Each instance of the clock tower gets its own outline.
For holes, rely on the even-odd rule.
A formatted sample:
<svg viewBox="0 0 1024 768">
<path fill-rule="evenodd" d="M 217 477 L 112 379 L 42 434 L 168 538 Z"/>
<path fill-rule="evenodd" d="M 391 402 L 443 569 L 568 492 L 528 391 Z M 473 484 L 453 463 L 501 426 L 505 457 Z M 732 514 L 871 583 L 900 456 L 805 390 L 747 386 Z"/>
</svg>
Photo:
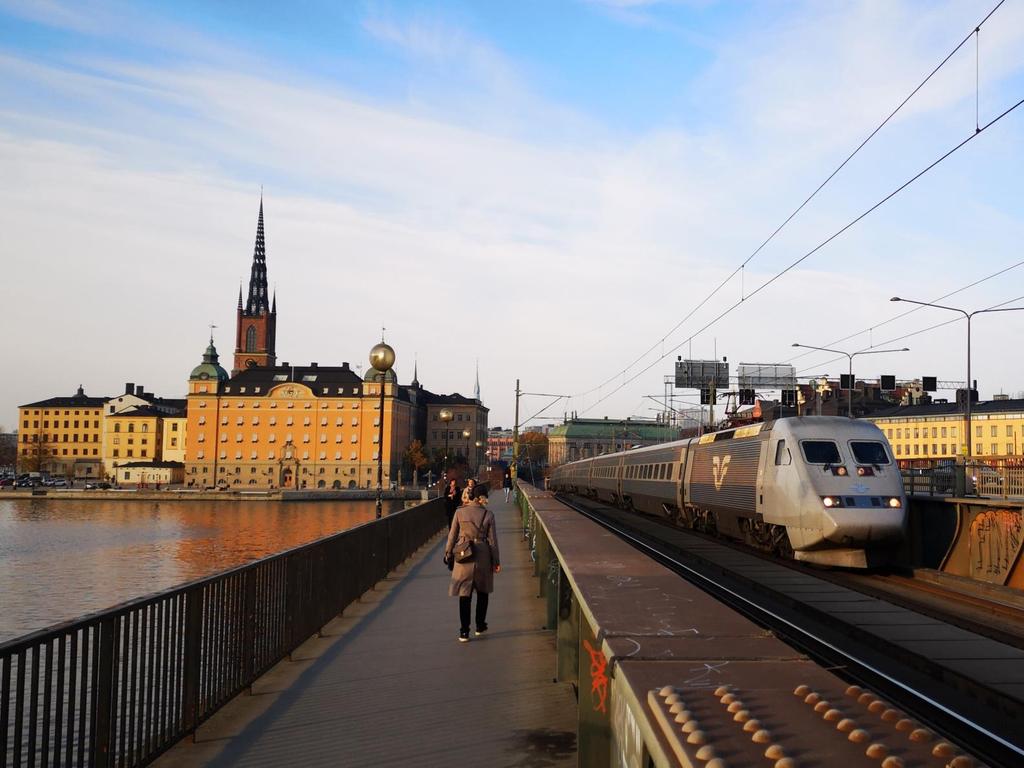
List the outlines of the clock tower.
<svg viewBox="0 0 1024 768">
<path fill-rule="evenodd" d="M 237 307 L 236 342 L 232 375 L 253 367 L 272 367 L 276 365 L 276 294 L 271 298 L 268 290 L 262 197 L 261 195 L 255 245 L 247 300 L 243 301 L 243 294 L 240 286 Z"/>
</svg>

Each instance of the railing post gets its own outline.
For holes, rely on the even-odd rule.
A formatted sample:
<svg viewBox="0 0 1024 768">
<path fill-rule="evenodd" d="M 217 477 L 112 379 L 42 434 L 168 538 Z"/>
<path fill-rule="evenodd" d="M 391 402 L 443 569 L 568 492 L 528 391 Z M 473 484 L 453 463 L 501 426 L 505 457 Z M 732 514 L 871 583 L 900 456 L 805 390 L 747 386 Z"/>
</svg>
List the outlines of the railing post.
<svg viewBox="0 0 1024 768">
<path fill-rule="evenodd" d="M 110 755 L 111 729 L 113 721 L 112 712 L 115 699 L 113 692 L 117 661 L 114 653 L 116 625 L 114 617 L 109 617 L 102 620 L 98 626 L 99 655 L 95 683 L 96 687 L 93 716 L 93 737 L 91 743 L 91 765 L 97 768 L 106 768 L 113 763 Z"/>
<path fill-rule="evenodd" d="M 189 590 L 186 594 L 186 614 L 184 660 L 184 673 L 182 697 L 183 717 L 183 733 L 194 733 L 198 720 L 199 681 L 201 666 L 202 622 L 203 608 L 203 588 L 199 586 Z"/>
<path fill-rule="evenodd" d="M 248 681 L 247 690 L 251 694 L 252 687 L 253 671 L 255 667 L 255 632 L 256 610 L 256 587 L 257 577 L 256 568 L 249 568 L 244 575 L 244 601 L 242 651 L 243 680 Z"/>
</svg>

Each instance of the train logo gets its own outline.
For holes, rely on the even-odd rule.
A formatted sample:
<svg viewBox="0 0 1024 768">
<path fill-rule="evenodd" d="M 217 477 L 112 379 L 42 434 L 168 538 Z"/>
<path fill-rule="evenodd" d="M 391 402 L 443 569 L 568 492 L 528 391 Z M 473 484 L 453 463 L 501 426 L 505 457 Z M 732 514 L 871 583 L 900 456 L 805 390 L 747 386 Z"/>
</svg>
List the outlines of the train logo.
<svg viewBox="0 0 1024 768">
<path fill-rule="evenodd" d="M 720 490 L 725 480 L 731 458 L 731 455 L 725 455 L 724 457 L 714 456 L 712 460 L 713 465 L 712 468 L 713 478 L 716 491 Z"/>
</svg>

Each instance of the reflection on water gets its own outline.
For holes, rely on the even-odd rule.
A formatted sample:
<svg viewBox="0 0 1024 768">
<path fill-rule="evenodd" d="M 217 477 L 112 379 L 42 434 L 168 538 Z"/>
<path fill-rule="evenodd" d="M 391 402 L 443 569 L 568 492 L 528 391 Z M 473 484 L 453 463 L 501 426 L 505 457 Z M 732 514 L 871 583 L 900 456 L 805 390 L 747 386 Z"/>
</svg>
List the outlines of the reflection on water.
<svg viewBox="0 0 1024 768">
<path fill-rule="evenodd" d="M 226 569 L 373 520 L 373 501 L 318 502 L 186 501 L 158 502 L 49 501 L 41 499 L 0 500 L 0 642 Z M 385 511 L 402 508 L 402 502 L 386 502 Z"/>
</svg>

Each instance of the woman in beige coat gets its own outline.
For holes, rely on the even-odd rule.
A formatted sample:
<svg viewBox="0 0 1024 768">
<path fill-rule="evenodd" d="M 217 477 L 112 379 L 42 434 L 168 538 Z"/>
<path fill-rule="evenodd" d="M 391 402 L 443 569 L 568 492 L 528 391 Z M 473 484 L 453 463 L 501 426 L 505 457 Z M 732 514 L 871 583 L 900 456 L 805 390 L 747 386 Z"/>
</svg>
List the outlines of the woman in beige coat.
<svg viewBox="0 0 1024 768">
<path fill-rule="evenodd" d="M 477 593 L 475 620 L 477 637 L 487 631 L 486 617 L 490 592 L 493 592 L 493 576 L 500 571 L 500 560 L 494 515 L 486 508 L 487 498 L 486 488 L 479 486 L 473 501 L 457 509 L 450 528 L 445 550 L 445 560 L 449 561 L 457 548 L 461 550 L 469 541 L 473 548 L 473 559 L 468 562 L 455 562 L 448 594 L 459 598 L 460 627 L 459 642 L 468 642 L 469 636 L 472 594 Z"/>
</svg>

